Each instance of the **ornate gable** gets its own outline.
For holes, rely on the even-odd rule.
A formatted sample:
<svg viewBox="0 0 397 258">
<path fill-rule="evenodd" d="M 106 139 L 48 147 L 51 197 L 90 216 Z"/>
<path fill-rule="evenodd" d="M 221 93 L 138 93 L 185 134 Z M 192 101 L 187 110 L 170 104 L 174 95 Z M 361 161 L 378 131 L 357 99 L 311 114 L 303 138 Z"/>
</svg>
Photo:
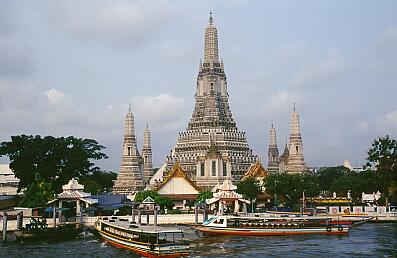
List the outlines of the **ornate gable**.
<svg viewBox="0 0 397 258">
<path fill-rule="evenodd" d="M 167 183 L 171 181 L 171 179 L 176 178 L 182 178 L 191 186 L 198 192 L 201 190 L 186 174 L 183 170 L 179 163 L 177 162 L 162 182 L 156 187 L 156 191 L 160 191 L 163 187 L 165 187 Z"/>
<path fill-rule="evenodd" d="M 255 164 L 251 166 L 249 170 L 247 172 L 242 179 L 243 180 L 250 178 L 262 178 L 267 177 L 268 173 L 264 168 L 260 162 L 256 162 Z"/>
</svg>

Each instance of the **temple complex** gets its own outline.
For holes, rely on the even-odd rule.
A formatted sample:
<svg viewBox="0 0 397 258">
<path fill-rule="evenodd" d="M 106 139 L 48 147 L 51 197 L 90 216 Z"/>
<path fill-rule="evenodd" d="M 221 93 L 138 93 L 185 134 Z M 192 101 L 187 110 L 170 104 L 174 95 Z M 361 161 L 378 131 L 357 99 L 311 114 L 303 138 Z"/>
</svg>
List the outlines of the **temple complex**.
<svg viewBox="0 0 397 258">
<path fill-rule="evenodd" d="M 291 115 L 290 128 L 289 142 L 285 146 L 284 152 L 281 156 L 277 158 L 278 152 L 277 144 L 276 139 L 276 134 L 275 130 L 273 126 L 269 131 L 269 145 L 268 154 L 269 160 L 268 169 L 270 173 L 302 173 L 307 171 L 306 165 L 304 161 L 303 150 L 303 144 L 300 129 L 299 115 L 296 111 L 295 104 Z"/>
<path fill-rule="evenodd" d="M 228 101 L 227 82 L 224 68 L 223 61 L 219 59 L 218 48 L 218 37 L 217 30 L 213 23 L 212 15 L 210 13 L 209 23 L 205 30 L 204 49 L 204 62 L 200 61 L 199 70 L 197 78 L 195 101 L 195 107 L 191 118 L 185 131 L 180 133 L 175 147 L 166 158 L 166 164 L 158 173 L 163 173 L 162 177 L 166 176 L 173 166 L 178 162 L 189 178 L 195 182 L 198 186 L 214 186 L 228 179 L 236 181 L 242 178 L 251 165 L 257 161 L 257 157 L 253 155 L 246 139 L 245 132 L 239 131 L 232 116 Z"/>
<path fill-rule="evenodd" d="M 144 188 L 143 173 L 143 160 L 138 150 L 135 136 L 134 125 L 134 119 L 130 106 L 129 110 L 126 116 L 125 125 L 125 130 L 123 146 L 122 155 L 122 159 L 120 169 L 115 183 L 113 189 L 113 194 L 131 194 Z"/>
</svg>

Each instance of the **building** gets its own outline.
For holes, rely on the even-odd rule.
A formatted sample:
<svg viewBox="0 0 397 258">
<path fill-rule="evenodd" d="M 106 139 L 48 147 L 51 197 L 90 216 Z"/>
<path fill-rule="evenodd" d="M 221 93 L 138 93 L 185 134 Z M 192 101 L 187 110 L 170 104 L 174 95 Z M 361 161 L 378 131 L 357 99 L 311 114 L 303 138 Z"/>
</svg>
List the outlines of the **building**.
<svg viewBox="0 0 397 258">
<path fill-rule="evenodd" d="M 218 48 L 218 35 L 217 30 L 213 23 L 212 15 L 210 13 L 209 23 L 205 30 L 204 49 L 204 62 L 200 61 L 199 70 L 197 79 L 194 111 L 185 131 L 180 133 L 175 147 L 171 150 L 170 155 L 166 157 L 166 165 L 158 171 L 159 175 L 155 175 L 156 180 L 167 175 L 174 165 L 178 162 L 190 179 L 194 181 L 199 186 L 203 186 L 210 187 L 222 182 L 227 179 L 239 180 L 250 167 L 254 163 L 257 161 L 257 157 L 253 155 L 246 139 L 245 132 L 239 131 L 234 120 L 229 106 L 226 75 L 225 74 L 223 61 L 219 59 Z"/>
<path fill-rule="evenodd" d="M 119 173 L 116 181 L 113 187 L 113 194 L 132 194 L 143 189 L 144 188 L 143 169 L 143 160 L 138 150 L 135 136 L 134 125 L 134 119 L 130 106 L 129 110 L 126 116 L 125 125 L 125 130 L 123 146 L 122 155 L 122 159 Z"/>
<path fill-rule="evenodd" d="M 246 180 L 247 179 L 252 178 L 259 182 L 263 182 L 263 181 L 268 175 L 268 171 L 266 171 L 266 170 L 259 161 L 258 162 L 251 166 L 250 169 L 249 169 L 241 180 L 242 181 Z"/>
<path fill-rule="evenodd" d="M 174 201 L 175 207 L 185 209 L 187 201 L 194 201 L 201 189 L 191 180 L 183 170 L 179 163 L 176 163 L 172 169 L 167 175 L 162 182 L 158 183 L 155 189 L 158 193 L 169 198 Z"/>
<path fill-rule="evenodd" d="M 279 155 L 276 136 L 276 131 L 272 123 L 271 127 L 269 131 L 269 139 L 268 158 L 268 172 L 271 173 L 278 173 L 279 171 Z"/>
<path fill-rule="evenodd" d="M 148 123 L 147 125 L 144 132 L 144 137 L 142 153 L 143 161 L 143 175 L 144 183 L 147 184 L 154 173 L 153 169 L 152 158 L 151 138 L 150 132 L 149 130 Z"/>
<path fill-rule="evenodd" d="M 269 159 L 268 168 L 269 173 L 301 173 L 309 171 L 304 161 L 303 148 L 303 144 L 300 130 L 300 126 L 299 115 L 296 111 L 295 104 L 294 102 L 293 112 L 291 113 L 290 130 L 289 140 L 286 144 L 282 155 L 277 158 L 278 152 L 276 136 L 276 132 L 273 123 L 269 133 L 269 144 L 268 155 Z"/>
<path fill-rule="evenodd" d="M 19 182 L 21 180 L 18 179 L 10 168 L 8 164 L 0 164 L 0 195 L 15 195 L 19 194 L 17 193 Z"/>
<path fill-rule="evenodd" d="M 306 172 L 307 168 L 304 161 L 303 148 L 303 144 L 300 129 L 299 115 L 297 111 L 296 113 L 295 102 L 294 104 L 293 111 L 291 115 L 290 129 L 289 144 L 289 155 L 286 169 L 288 173 L 299 173 Z"/>
</svg>

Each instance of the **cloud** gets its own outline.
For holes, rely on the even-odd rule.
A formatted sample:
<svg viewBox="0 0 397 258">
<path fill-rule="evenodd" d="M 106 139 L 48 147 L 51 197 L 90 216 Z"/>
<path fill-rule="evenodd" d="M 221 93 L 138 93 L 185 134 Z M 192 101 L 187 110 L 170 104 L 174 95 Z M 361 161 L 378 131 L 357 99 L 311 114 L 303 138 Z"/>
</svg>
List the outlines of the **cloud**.
<svg viewBox="0 0 397 258">
<path fill-rule="evenodd" d="M 379 126 L 385 133 L 389 134 L 396 131 L 397 129 L 397 110 L 395 110 L 379 117 L 377 120 L 379 124 Z"/>
<path fill-rule="evenodd" d="M 38 9 L 44 19 L 56 30 L 60 29 L 70 35 L 78 41 L 87 40 L 97 43 L 104 43 L 108 45 L 117 47 L 121 46 L 131 48 L 140 47 L 146 44 L 172 20 L 179 14 L 179 8 L 166 1 L 81 1 L 74 0 L 70 1 L 46 1 Z"/>
<path fill-rule="evenodd" d="M 292 84 L 299 87 L 312 86 L 319 87 L 325 83 L 338 77 L 343 70 L 345 65 L 344 58 L 335 50 L 329 50 L 325 56 L 318 57 L 312 60 L 307 60 L 306 63 L 304 62 L 299 66 L 292 76 Z"/>
<path fill-rule="evenodd" d="M 119 159 L 122 141 L 125 115 L 128 109 L 127 103 L 116 102 L 107 104 L 80 103 L 72 95 L 57 88 L 53 88 L 42 91 L 34 84 L 26 81 L 8 80 L 0 80 L 0 142 L 9 140 L 11 135 L 22 134 L 33 134 L 63 136 L 73 135 L 79 137 L 96 139 L 99 143 L 108 147 L 105 151 L 111 159 L 99 163 L 106 169 L 113 169 L 119 165 Z M 141 137 L 145 123 L 149 122 L 155 141 L 157 158 L 162 160 L 162 155 L 171 149 L 176 140 L 176 132 L 182 128 L 186 122 L 184 115 L 185 102 L 183 98 L 166 93 L 153 96 L 133 96 L 132 107 L 135 120 L 138 143 L 142 144 Z"/>
<path fill-rule="evenodd" d="M 375 136 L 380 136 L 388 134 L 388 135 L 397 136 L 396 132 L 397 130 L 397 110 L 393 110 L 395 111 L 391 111 L 384 114 L 379 115 L 373 119 L 372 119 L 365 121 L 360 121 L 357 126 L 357 131 L 362 134 Z"/>
<path fill-rule="evenodd" d="M 33 71 L 33 63 L 31 55 L 32 49 L 26 40 L 20 36 L 19 32 L 12 15 L 15 11 L 15 7 L 12 2 L 5 1 L 1 3 L 2 7 L 0 11 L 0 78 L 17 78 L 24 77 Z"/>
<path fill-rule="evenodd" d="M 72 98 L 71 97 L 71 96 L 67 94 L 66 95 L 62 92 L 56 89 L 53 88 L 45 92 L 46 95 L 50 103 L 54 105 L 58 105 L 64 103 Z"/>
<path fill-rule="evenodd" d="M 167 93 L 154 96 L 137 96 L 133 97 L 132 102 L 133 111 L 141 117 L 140 119 L 145 120 L 151 124 L 155 124 L 159 126 L 164 130 L 175 129 L 175 126 L 179 126 L 184 121 L 185 101 L 182 97 L 173 96 Z"/>
<path fill-rule="evenodd" d="M 397 51 L 397 27 L 389 27 L 384 33 L 380 39 L 378 44 L 379 46 L 380 47 L 386 50 L 388 50 L 392 49 L 396 51 Z"/>
</svg>

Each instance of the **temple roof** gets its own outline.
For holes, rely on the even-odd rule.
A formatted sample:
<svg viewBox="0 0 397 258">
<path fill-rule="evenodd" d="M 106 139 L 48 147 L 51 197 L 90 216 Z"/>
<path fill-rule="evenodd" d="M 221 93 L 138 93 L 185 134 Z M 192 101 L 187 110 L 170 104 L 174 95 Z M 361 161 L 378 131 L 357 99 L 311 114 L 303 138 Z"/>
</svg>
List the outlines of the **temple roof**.
<svg viewBox="0 0 397 258">
<path fill-rule="evenodd" d="M 259 161 L 250 167 L 250 168 L 247 172 L 242 179 L 242 181 L 249 178 L 255 178 L 259 177 L 263 178 L 267 176 L 268 174 L 268 173 L 264 168 L 260 162 Z"/>
<path fill-rule="evenodd" d="M 238 187 L 234 185 L 231 181 L 232 180 L 227 179 L 221 184 L 223 185 L 218 185 L 214 188 L 213 189 L 214 192 L 227 191 L 235 191 L 237 188 Z"/>
<path fill-rule="evenodd" d="M 57 195 L 58 199 L 77 199 L 81 198 L 90 197 L 91 195 L 91 194 L 83 192 L 84 191 L 78 191 L 80 190 L 74 191 L 70 191 L 68 190 L 63 192 Z"/>
<path fill-rule="evenodd" d="M 142 203 L 145 204 L 154 204 L 155 202 L 152 198 L 148 196 Z"/>
<path fill-rule="evenodd" d="M 248 200 L 244 199 L 242 195 L 237 193 L 234 191 L 220 191 L 216 193 L 214 193 L 213 198 L 209 199 L 206 200 L 206 203 L 209 204 L 216 203 L 214 202 L 225 200 L 238 200 L 249 204 L 251 202 Z"/>
<path fill-rule="evenodd" d="M 84 190 L 84 186 L 78 183 L 78 181 L 74 178 L 73 178 L 65 185 L 63 185 L 62 189 L 65 191 L 73 191 Z"/>
<path fill-rule="evenodd" d="M 176 177 L 184 178 L 193 188 L 199 192 L 201 190 L 187 175 L 183 170 L 179 163 L 177 162 L 173 167 L 164 180 L 156 187 L 156 191 L 158 191 L 166 185 L 167 183 L 171 178 Z"/>
</svg>

